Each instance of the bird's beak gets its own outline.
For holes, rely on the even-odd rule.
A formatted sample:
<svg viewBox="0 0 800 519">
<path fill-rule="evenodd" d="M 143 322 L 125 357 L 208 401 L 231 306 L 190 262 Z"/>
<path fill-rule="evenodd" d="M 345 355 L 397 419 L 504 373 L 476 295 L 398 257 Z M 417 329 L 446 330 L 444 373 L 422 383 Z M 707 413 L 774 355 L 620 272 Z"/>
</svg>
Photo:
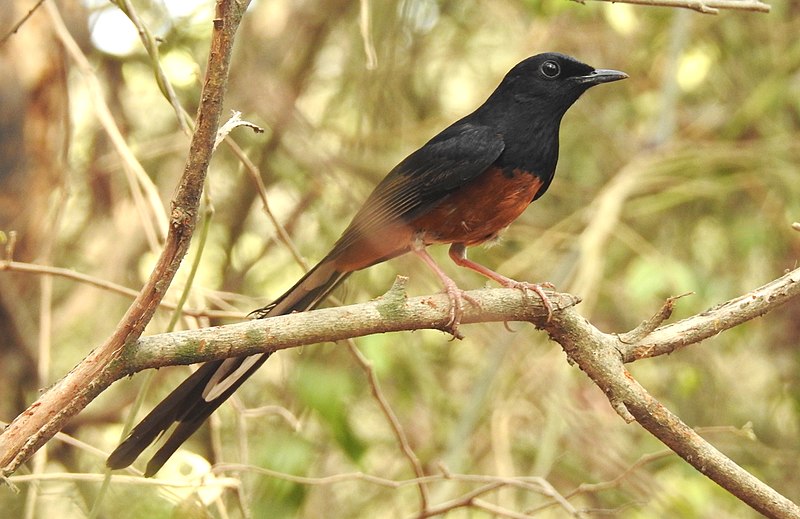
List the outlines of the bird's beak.
<svg viewBox="0 0 800 519">
<path fill-rule="evenodd" d="M 597 69 L 585 76 L 580 76 L 575 78 L 578 83 L 586 83 L 593 85 L 621 80 L 629 77 L 626 73 L 619 71 L 607 69 Z"/>
</svg>

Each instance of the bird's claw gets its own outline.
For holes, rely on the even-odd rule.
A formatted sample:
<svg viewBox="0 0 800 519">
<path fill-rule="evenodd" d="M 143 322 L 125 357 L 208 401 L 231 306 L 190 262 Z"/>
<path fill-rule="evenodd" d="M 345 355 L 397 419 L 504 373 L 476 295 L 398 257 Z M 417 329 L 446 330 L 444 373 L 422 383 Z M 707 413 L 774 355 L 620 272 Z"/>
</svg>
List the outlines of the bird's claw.
<svg viewBox="0 0 800 519">
<path fill-rule="evenodd" d="M 551 301 L 544 292 L 543 288 L 554 291 L 555 287 L 552 283 L 547 282 L 537 283 L 523 282 L 511 280 L 506 286 L 509 288 L 516 288 L 522 290 L 524 293 L 529 290 L 535 293 L 541 300 L 543 305 L 547 311 L 547 322 L 549 323 L 552 319 L 554 308 Z"/>
<path fill-rule="evenodd" d="M 454 339 L 463 339 L 464 337 L 460 332 L 458 328 L 461 322 L 461 318 L 463 314 L 464 304 L 464 299 L 479 308 L 481 307 L 477 300 L 456 286 L 455 283 L 445 283 L 445 291 L 450 302 L 450 318 L 445 325 L 445 329 L 452 335 Z"/>
</svg>

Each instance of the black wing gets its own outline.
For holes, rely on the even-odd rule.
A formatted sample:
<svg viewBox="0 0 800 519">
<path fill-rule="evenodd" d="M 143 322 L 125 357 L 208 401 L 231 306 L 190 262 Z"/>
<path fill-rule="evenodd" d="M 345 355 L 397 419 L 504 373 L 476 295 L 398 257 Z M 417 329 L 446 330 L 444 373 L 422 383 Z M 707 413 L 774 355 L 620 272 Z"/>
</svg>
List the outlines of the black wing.
<svg viewBox="0 0 800 519">
<path fill-rule="evenodd" d="M 392 224 L 409 221 L 424 214 L 434 208 L 445 195 L 478 176 L 497 160 L 505 148 L 503 138 L 494 128 L 459 121 L 443 131 L 397 165 L 374 189 L 334 247 L 330 255 L 335 255 L 337 250 L 343 250 L 360 238 L 372 235 Z"/>
</svg>

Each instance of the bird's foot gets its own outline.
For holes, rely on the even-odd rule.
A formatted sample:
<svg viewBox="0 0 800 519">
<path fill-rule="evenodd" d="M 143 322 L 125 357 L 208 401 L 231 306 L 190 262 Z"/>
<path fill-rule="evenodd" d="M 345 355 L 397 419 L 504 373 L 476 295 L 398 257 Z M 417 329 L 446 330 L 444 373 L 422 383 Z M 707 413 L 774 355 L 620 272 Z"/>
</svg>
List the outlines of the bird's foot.
<svg viewBox="0 0 800 519">
<path fill-rule="evenodd" d="M 463 313 L 465 300 L 477 307 L 480 308 L 478 301 L 467 293 L 459 288 L 453 281 L 449 279 L 443 280 L 445 291 L 450 302 L 450 318 L 444 328 L 452 335 L 454 339 L 463 339 L 463 335 L 459 332 L 459 327 Z"/>
<path fill-rule="evenodd" d="M 547 311 L 547 322 L 550 322 L 552 318 L 554 308 L 552 303 L 545 293 L 543 289 L 554 290 L 555 286 L 550 282 L 534 283 L 517 281 L 509 278 L 507 278 L 500 283 L 507 288 L 514 288 L 522 290 L 524 294 L 529 290 L 535 293 L 541 300 L 543 305 Z"/>
</svg>

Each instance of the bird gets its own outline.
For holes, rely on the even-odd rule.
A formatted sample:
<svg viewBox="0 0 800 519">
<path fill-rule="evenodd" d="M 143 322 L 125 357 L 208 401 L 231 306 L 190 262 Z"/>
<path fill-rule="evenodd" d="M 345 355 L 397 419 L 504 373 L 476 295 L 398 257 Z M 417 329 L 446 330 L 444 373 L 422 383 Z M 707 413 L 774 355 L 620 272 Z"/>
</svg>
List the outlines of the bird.
<svg viewBox="0 0 800 519">
<path fill-rule="evenodd" d="M 466 296 L 428 254 L 426 247 L 435 244 L 450 244 L 449 256 L 456 264 L 478 272 L 503 286 L 535 290 L 550 311 L 552 307 L 538 284 L 513 280 L 467 258 L 466 248 L 491 241 L 549 188 L 555 173 L 559 152 L 559 134 L 562 117 L 584 92 L 596 85 L 626 79 L 628 75 L 617 70 L 597 69 L 561 53 L 549 52 L 528 57 L 513 67 L 484 102 L 471 113 L 451 124 L 395 166 L 373 190 L 326 256 L 288 290 L 270 304 L 251 313 L 258 319 L 314 309 L 351 273 L 412 251 L 422 259 L 440 279 L 451 302 L 449 326 L 454 336 Z M 113 470 L 131 465 L 147 447 L 173 429 L 145 467 L 145 476 L 150 478 L 232 393 L 269 358 L 270 353 L 206 362 L 154 408 L 111 453 L 106 464 Z"/>
</svg>

